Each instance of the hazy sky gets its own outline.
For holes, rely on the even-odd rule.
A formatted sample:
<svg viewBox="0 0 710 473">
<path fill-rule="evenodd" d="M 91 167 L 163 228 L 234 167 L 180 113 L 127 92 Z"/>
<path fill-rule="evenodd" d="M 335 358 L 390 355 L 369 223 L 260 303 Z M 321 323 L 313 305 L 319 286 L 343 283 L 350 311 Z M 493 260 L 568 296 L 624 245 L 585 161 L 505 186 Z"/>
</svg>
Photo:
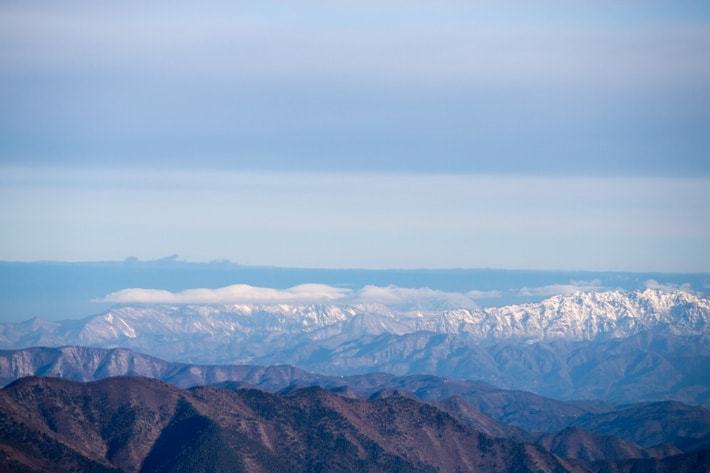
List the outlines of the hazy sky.
<svg viewBox="0 0 710 473">
<path fill-rule="evenodd" d="M 0 259 L 120 259 L 132 255 L 148 259 L 172 253 L 199 260 L 227 258 L 253 264 L 343 267 L 494 267 L 695 271 L 710 271 L 710 3 L 704 1 L 436 2 L 362 1 L 317 2 L 2 2 L 0 14 Z"/>
</svg>

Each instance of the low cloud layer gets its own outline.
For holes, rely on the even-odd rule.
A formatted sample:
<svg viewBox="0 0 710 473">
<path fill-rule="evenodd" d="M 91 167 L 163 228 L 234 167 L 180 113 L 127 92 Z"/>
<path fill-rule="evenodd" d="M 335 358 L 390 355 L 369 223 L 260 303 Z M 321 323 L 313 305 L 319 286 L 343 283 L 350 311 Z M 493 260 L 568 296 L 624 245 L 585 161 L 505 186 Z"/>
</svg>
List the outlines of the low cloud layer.
<svg viewBox="0 0 710 473">
<path fill-rule="evenodd" d="M 104 297 L 100 302 L 123 303 L 156 304 L 218 304 L 241 303 L 307 303 L 336 301 L 344 298 L 349 295 L 350 290 L 321 284 L 304 284 L 285 289 L 279 289 L 258 287 L 242 284 L 237 284 L 215 289 L 200 288 L 175 292 L 153 289 L 131 288 L 111 293 Z"/>
<path fill-rule="evenodd" d="M 498 290 L 472 290 L 465 292 L 451 292 L 427 288 L 406 288 L 393 285 L 385 286 L 367 285 L 357 290 L 323 284 L 304 284 L 282 289 L 259 287 L 243 284 L 236 284 L 216 289 L 198 288 L 175 292 L 157 289 L 129 288 L 110 293 L 95 302 L 126 304 L 296 304 L 323 303 L 356 304 L 381 304 L 400 310 L 431 310 L 457 308 L 470 308 L 478 306 L 476 300 L 486 300 L 502 298 L 504 293 Z M 603 291 L 609 289 L 598 279 L 590 280 L 572 280 L 567 283 L 559 283 L 536 287 L 524 287 L 510 293 L 522 297 L 537 298 L 572 294 L 578 292 Z M 683 284 L 663 283 L 650 279 L 644 282 L 645 288 L 663 291 L 680 291 L 691 292 L 691 286 L 688 282 Z"/>
<path fill-rule="evenodd" d="M 283 289 L 257 287 L 244 284 L 237 284 L 215 289 L 200 288 L 174 292 L 156 289 L 130 288 L 110 293 L 97 302 L 128 304 L 228 304 L 255 303 L 259 304 L 286 303 L 294 304 L 339 302 L 344 303 L 375 303 L 395 307 L 414 309 L 425 309 L 463 307 L 475 307 L 475 299 L 488 299 L 502 297 L 501 291 L 487 291 L 473 290 L 465 293 L 449 292 L 427 288 L 406 288 L 394 286 L 380 286 L 368 285 L 358 290 L 335 287 L 323 284 L 305 284 Z"/>
<path fill-rule="evenodd" d="M 466 296 L 474 300 L 479 299 L 494 299 L 501 298 L 503 295 L 502 291 L 496 290 L 483 291 L 481 290 L 473 290 L 466 293 Z"/>
<path fill-rule="evenodd" d="M 420 309 L 466 307 L 475 307 L 476 305 L 472 297 L 467 294 L 452 292 L 448 292 L 426 288 L 405 288 L 394 286 L 383 287 L 368 285 L 353 294 L 353 300 L 357 302 L 372 303 L 380 303 L 388 306 L 414 308 Z"/>
<path fill-rule="evenodd" d="M 573 280 L 566 284 L 555 284 L 532 288 L 524 287 L 519 290 L 519 295 L 524 296 L 543 296 L 564 295 L 582 291 L 582 292 L 599 290 L 604 289 L 599 278 L 587 281 L 577 281 Z"/>
<path fill-rule="evenodd" d="M 659 282 L 659 281 L 652 279 L 648 279 L 644 284 L 647 289 L 659 290 L 666 292 L 680 291 L 687 292 L 692 292 L 692 287 L 690 283 L 684 283 L 680 284 Z"/>
</svg>

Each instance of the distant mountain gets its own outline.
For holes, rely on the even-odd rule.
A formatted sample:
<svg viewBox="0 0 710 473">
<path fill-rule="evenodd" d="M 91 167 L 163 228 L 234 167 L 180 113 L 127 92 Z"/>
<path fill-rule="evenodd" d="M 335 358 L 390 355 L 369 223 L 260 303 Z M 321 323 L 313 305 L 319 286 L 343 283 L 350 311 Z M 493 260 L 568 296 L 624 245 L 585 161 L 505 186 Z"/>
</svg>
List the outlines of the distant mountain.
<svg viewBox="0 0 710 473">
<path fill-rule="evenodd" d="M 644 473 L 648 472 L 657 473 L 710 473 L 710 450 L 705 450 L 672 456 L 661 459 L 640 459 L 630 460 L 594 462 L 590 468 L 599 473 Z"/>
<path fill-rule="evenodd" d="M 379 335 L 385 333 L 400 335 L 422 332 L 465 335 L 480 341 L 516 340 L 531 341 L 572 340 L 592 340 L 626 337 L 645 331 L 661 328 L 673 334 L 704 334 L 710 326 L 710 300 L 682 291 L 668 292 L 648 289 L 644 291 L 577 292 L 573 294 L 556 296 L 537 303 L 498 307 L 431 311 L 398 311 L 379 304 L 335 305 L 244 304 L 222 305 L 140 305 L 116 307 L 103 314 L 85 319 L 60 322 L 46 322 L 36 319 L 25 322 L 3 324 L 0 333 L 0 343 L 7 348 L 17 346 L 69 344 L 93 345 L 120 341 L 136 344 L 150 341 L 171 340 L 189 344 L 190 340 L 208 339 L 220 345 L 210 350 L 205 347 L 201 352 L 206 355 L 220 358 L 217 350 L 237 340 L 244 341 L 256 336 L 277 340 L 283 336 L 308 335 L 309 340 L 322 340 L 338 336 L 347 339 L 364 335 Z M 231 351 L 221 356 L 258 356 L 262 350 L 254 346 L 240 352 Z"/>
<path fill-rule="evenodd" d="M 277 395 L 255 390 L 228 390 L 205 387 L 185 391 L 151 379 L 123 377 L 85 384 L 50 378 L 23 378 L 0 391 L 0 471 L 187 472 L 201 471 L 296 472 L 332 471 L 337 472 L 474 472 L 587 472 L 588 468 L 561 459 L 534 445 L 493 438 L 477 432 L 435 407 L 402 396 L 391 396 L 376 400 L 349 399 L 318 388 L 301 389 L 286 395 Z"/>
<path fill-rule="evenodd" d="M 609 460 L 644 458 L 661 458 L 683 453 L 680 449 L 670 446 L 660 449 L 645 449 L 632 442 L 616 437 L 600 435 L 577 427 L 569 427 L 557 433 L 540 435 L 535 441 L 552 453 L 561 457 L 578 459 L 590 462 Z"/>
<path fill-rule="evenodd" d="M 612 412 L 602 413 L 590 413 L 583 416 L 574 421 L 573 425 L 599 433 L 628 439 L 642 446 L 651 447 L 660 444 L 671 444 L 685 451 L 710 449 L 710 410 L 695 406 L 690 406 L 677 402 L 658 402 L 620 406 Z"/>
<path fill-rule="evenodd" d="M 67 346 L 57 348 L 37 347 L 15 350 L 0 350 L 0 385 L 5 385 L 19 378 L 29 376 L 43 376 L 58 377 L 78 381 L 92 381 L 114 376 L 138 376 L 154 378 L 181 387 L 189 387 L 230 381 L 237 382 L 241 385 L 257 386 L 263 389 L 274 391 L 283 389 L 294 383 L 309 385 L 332 380 L 334 378 L 312 373 L 286 365 L 266 367 L 250 365 L 204 365 L 170 362 L 122 348 L 109 349 L 75 346 Z"/>
<path fill-rule="evenodd" d="M 330 348 L 322 345 L 300 345 L 289 351 L 253 360 L 260 364 L 289 363 L 312 371 L 334 374 L 362 373 L 375 370 L 403 375 L 421 373 L 466 379 L 478 379 L 504 388 L 528 390 L 545 396 L 563 399 L 601 399 L 618 403 L 672 399 L 695 404 L 710 405 L 710 335 L 675 336 L 657 332 L 646 332 L 627 338 L 601 341 L 569 342 L 564 341 L 523 344 L 505 341 L 485 346 L 464 336 L 432 334 L 428 331 L 400 336 L 386 334 L 374 337 L 365 337 Z"/>
<path fill-rule="evenodd" d="M 74 344 L 101 347 L 127 347 L 166 359 L 191 363 L 286 364 L 321 373 L 344 375 L 381 371 L 402 375 L 422 373 L 468 379 L 479 379 L 506 388 L 527 390 L 559 399 L 603 399 L 619 403 L 671 399 L 710 406 L 710 301 L 689 293 L 647 290 L 638 292 L 606 291 L 557 296 L 538 303 L 494 308 L 399 312 L 380 305 L 339 306 L 335 305 L 123 306 L 87 319 L 51 323 L 36 319 L 20 323 L 0 325 L 0 347 L 55 346 Z"/>
<path fill-rule="evenodd" d="M 465 424 L 477 431 L 482 432 L 494 437 L 503 438 L 509 438 L 521 441 L 530 441 L 533 437 L 521 428 L 498 421 L 474 407 L 460 395 L 455 395 L 436 402 L 438 407 L 448 413 L 460 420 Z M 402 391 L 394 390 L 393 392 L 398 393 Z"/>
</svg>

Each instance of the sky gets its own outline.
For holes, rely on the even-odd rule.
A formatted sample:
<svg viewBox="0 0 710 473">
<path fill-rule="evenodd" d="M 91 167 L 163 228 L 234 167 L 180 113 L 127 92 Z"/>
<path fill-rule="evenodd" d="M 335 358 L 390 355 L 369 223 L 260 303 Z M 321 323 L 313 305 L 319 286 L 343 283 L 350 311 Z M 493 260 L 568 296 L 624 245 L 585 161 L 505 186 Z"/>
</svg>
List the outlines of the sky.
<svg viewBox="0 0 710 473">
<path fill-rule="evenodd" d="M 652 273 L 478 269 L 351 269 L 291 268 L 239 264 L 223 261 L 205 263 L 186 261 L 175 255 L 155 260 L 140 260 L 132 257 L 122 261 L 90 262 L 0 262 L 0 323 L 21 321 L 36 317 L 47 320 L 75 319 L 102 313 L 117 304 L 167 304 L 300 303 L 381 303 L 398 310 L 501 306 L 533 302 L 560 295 L 569 295 L 579 291 L 681 291 L 704 297 L 710 296 L 710 273 Z"/>
<path fill-rule="evenodd" d="M 699 1 L 556 2 L 550 1 L 298 1 L 290 2 L 62 2 L 2 2 L 0 14 L 0 260 L 23 261 L 48 260 L 76 261 L 152 259 L 175 253 L 190 261 L 229 259 L 243 264 L 338 268 L 432 268 L 471 267 L 684 272 L 710 272 L 710 3 Z"/>
</svg>

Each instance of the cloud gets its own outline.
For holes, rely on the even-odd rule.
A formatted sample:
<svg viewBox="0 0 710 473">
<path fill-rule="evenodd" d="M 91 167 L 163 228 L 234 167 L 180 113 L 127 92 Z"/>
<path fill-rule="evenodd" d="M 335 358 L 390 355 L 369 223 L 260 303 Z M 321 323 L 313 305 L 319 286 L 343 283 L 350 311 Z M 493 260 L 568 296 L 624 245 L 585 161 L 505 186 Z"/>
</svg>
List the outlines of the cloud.
<svg viewBox="0 0 710 473">
<path fill-rule="evenodd" d="M 304 284 L 285 289 L 278 289 L 252 286 L 244 284 L 237 284 L 214 289 L 201 288 L 191 289 L 178 292 L 157 289 L 129 288 L 111 293 L 96 301 L 101 302 L 128 304 L 233 304 L 246 303 L 267 304 L 286 303 L 293 304 L 316 303 L 339 303 L 343 304 L 376 303 L 407 310 L 420 309 L 438 309 L 468 307 L 475 307 L 475 298 L 492 297 L 500 297 L 500 291 L 472 291 L 468 293 L 448 292 L 427 288 L 404 288 L 391 285 L 384 287 L 368 285 L 356 291 L 322 284 Z"/>
<path fill-rule="evenodd" d="M 358 291 L 354 296 L 354 301 L 362 303 L 380 303 L 388 306 L 411 309 L 435 309 L 469 307 L 473 307 L 476 305 L 472 297 L 466 294 L 454 292 L 448 292 L 432 289 L 427 287 L 421 288 L 404 288 L 391 285 L 383 287 L 368 285 Z"/>
<path fill-rule="evenodd" d="M 577 280 L 573 280 L 566 284 L 555 284 L 532 288 L 524 287 L 519 290 L 519 295 L 524 296 L 550 296 L 571 294 L 577 292 L 595 291 L 603 288 L 599 279 L 588 280 L 590 281 Z"/>
<path fill-rule="evenodd" d="M 367 285 L 358 290 L 343 288 L 322 284 L 303 284 L 284 289 L 251 286 L 244 284 L 237 284 L 219 288 L 197 288 L 174 292 L 158 289 L 130 288 L 110 293 L 96 302 L 128 304 L 304 304 L 313 303 L 364 304 L 376 303 L 400 310 L 439 310 L 455 308 L 468 308 L 477 307 L 476 300 L 498 298 L 504 296 L 501 290 L 472 290 L 465 292 L 448 292 L 427 287 L 413 288 Z M 599 279 L 587 280 L 578 280 L 536 287 L 522 287 L 517 294 L 524 297 L 545 297 L 605 289 Z M 660 283 L 654 280 L 646 280 L 645 288 L 666 291 L 674 291 L 678 290 L 690 292 L 691 284 Z"/>
<path fill-rule="evenodd" d="M 644 284 L 645 288 L 667 292 L 681 291 L 686 292 L 692 292 L 692 288 L 691 284 L 686 282 L 681 284 L 671 283 L 665 283 L 659 282 L 653 279 L 648 279 L 650 280 L 646 280 Z"/>
<path fill-rule="evenodd" d="M 111 293 L 102 298 L 100 302 L 135 304 L 217 304 L 240 303 L 302 303 L 331 302 L 341 300 L 352 292 L 348 289 L 338 288 L 321 284 L 304 284 L 285 289 L 279 289 L 258 287 L 242 284 L 237 284 L 215 289 L 198 288 L 176 292 L 154 289 L 130 288 Z"/>
<path fill-rule="evenodd" d="M 464 294 L 474 300 L 478 299 L 501 298 L 502 296 L 502 291 L 496 290 L 483 291 L 481 290 L 471 290 Z"/>
</svg>

